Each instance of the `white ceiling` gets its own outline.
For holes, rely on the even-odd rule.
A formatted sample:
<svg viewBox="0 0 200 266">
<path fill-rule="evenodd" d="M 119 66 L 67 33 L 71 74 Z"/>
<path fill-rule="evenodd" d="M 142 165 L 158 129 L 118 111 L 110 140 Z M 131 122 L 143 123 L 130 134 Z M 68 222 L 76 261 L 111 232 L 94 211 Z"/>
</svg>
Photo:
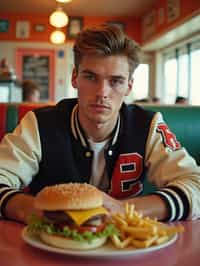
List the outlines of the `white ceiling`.
<svg viewBox="0 0 200 266">
<path fill-rule="evenodd" d="M 72 0 L 71 2 L 63 4 L 64 8 L 68 15 L 75 16 L 129 16 L 138 17 L 143 15 L 152 7 L 156 0 L 95 0 Z M 57 5 L 56 0 L 0 0 L 0 12 L 31 13 L 43 13 L 47 14 L 51 12 L 55 9 Z"/>
</svg>

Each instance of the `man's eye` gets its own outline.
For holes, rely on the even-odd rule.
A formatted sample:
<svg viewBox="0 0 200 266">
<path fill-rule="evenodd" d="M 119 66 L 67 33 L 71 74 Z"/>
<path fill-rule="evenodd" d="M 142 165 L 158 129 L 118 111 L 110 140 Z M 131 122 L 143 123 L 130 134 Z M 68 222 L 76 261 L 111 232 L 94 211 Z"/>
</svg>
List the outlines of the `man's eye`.
<svg viewBox="0 0 200 266">
<path fill-rule="evenodd" d="M 93 75 L 85 75 L 84 78 L 88 80 L 95 80 L 95 76 Z"/>
<path fill-rule="evenodd" d="M 112 79 L 111 82 L 112 87 L 113 86 L 121 85 L 125 82 L 121 79 Z"/>
</svg>

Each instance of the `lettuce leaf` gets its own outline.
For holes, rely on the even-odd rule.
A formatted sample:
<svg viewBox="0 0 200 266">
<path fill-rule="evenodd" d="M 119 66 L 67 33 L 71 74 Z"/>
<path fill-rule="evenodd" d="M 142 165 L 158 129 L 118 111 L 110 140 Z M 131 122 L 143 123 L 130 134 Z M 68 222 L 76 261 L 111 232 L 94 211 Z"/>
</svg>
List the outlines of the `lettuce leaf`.
<svg viewBox="0 0 200 266">
<path fill-rule="evenodd" d="M 67 226 L 62 227 L 64 228 L 59 228 L 54 225 L 51 221 L 44 217 L 39 217 L 35 215 L 32 215 L 29 222 L 27 227 L 28 231 L 30 234 L 39 235 L 41 231 L 45 231 L 49 234 L 56 235 L 63 237 L 71 238 L 71 239 L 82 242 L 87 241 L 89 242 L 97 238 L 106 237 L 108 237 L 114 235 L 119 235 L 119 233 L 116 227 L 112 224 L 107 224 L 103 231 L 94 233 L 89 231 L 84 231 L 86 232 L 80 233 L 75 229 L 71 229 Z"/>
</svg>

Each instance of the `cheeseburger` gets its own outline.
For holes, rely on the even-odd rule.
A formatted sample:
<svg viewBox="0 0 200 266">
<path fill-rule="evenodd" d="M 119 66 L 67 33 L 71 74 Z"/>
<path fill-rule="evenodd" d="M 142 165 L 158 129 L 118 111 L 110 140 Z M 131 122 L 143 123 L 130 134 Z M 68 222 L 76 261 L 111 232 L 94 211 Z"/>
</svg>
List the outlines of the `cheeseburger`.
<svg viewBox="0 0 200 266">
<path fill-rule="evenodd" d="M 37 194 L 35 198 L 35 208 L 43 211 L 43 217 L 38 217 L 34 216 L 32 217 L 28 226 L 28 232 L 37 233 L 43 242 L 49 245 L 61 248 L 85 250 L 92 249 L 102 246 L 106 241 L 108 237 L 117 233 L 115 226 L 107 222 L 108 211 L 103 206 L 103 200 L 102 193 L 93 186 L 85 183 L 84 184 L 74 183 L 69 183 L 46 187 Z"/>
</svg>

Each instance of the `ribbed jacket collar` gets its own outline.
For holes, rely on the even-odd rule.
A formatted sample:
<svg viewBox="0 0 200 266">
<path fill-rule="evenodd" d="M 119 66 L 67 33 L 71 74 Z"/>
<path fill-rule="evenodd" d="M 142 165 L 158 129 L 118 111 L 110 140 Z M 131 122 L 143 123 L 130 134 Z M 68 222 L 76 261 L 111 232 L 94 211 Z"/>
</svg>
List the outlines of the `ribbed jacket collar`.
<svg viewBox="0 0 200 266">
<path fill-rule="evenodd" d="M 88 141 L 80 124 L 78 117 L 78 104 L 76 104 L 73 109 L 72 111 L 71 118 L 71 126 L 72 132 L 75 138 L 76 139 L 80 141 L 83 147 L 87 148 L 89 145 Z M 111 137 L 111 139 L 109 143 L 113 146 L 117 141 L 120 129 L 120 125 L 121 121 L 120 116 L 119 114 L 116 125 L 113 130 Z"/>
</svg>

